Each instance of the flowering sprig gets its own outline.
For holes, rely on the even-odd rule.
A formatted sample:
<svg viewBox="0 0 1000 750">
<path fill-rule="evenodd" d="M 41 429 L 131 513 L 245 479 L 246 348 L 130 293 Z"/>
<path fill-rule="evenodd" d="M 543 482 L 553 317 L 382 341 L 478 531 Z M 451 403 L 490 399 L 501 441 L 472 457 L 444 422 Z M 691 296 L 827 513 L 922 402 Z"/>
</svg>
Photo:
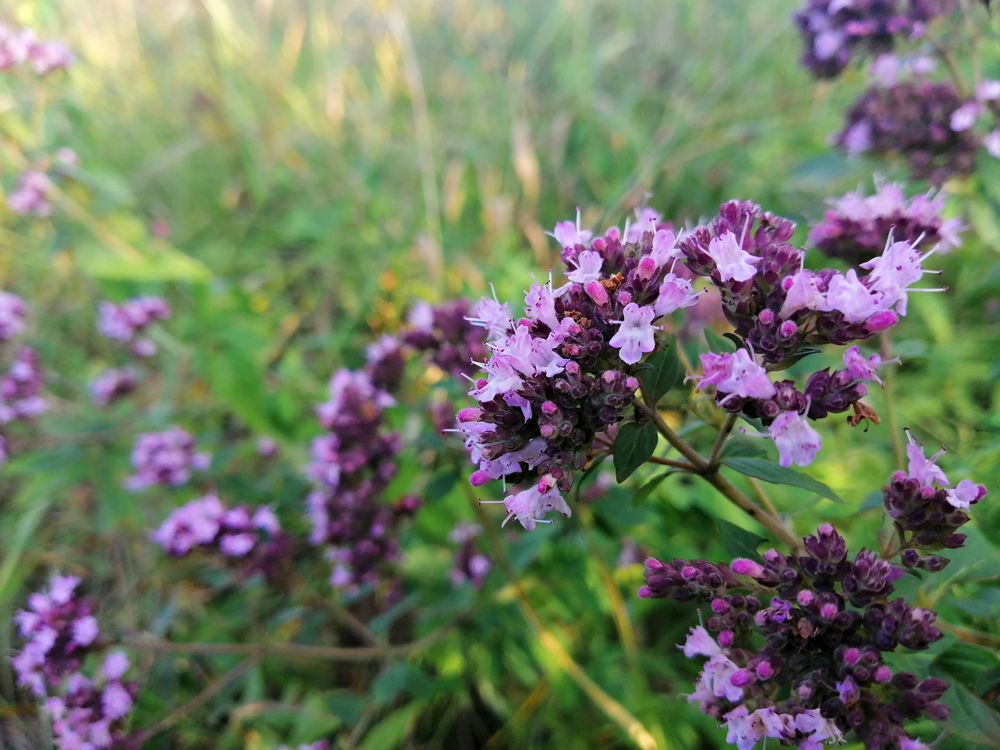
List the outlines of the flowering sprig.
<svg viewBox="0 0 1000 750">
<path fill-rule="evenodd" d="M 11 293 L 0 291 L 0 355 L 9 363 L 6 371 L 0 377 L 0 467 L 9 459 L 8 425 L 15 422 L 29 422 L 47 410 L 48 402 L 42 395 L 44 373 L 34 350 L 26 346 L 15 349 L 8 343 L 23 332 L 26 325 L 27 307 L 21 298 Z"/>
<path fill-rule="evenodd" d="M 840 741 L 851 731 L 871 750 L 925 747 L 905 734 L 904 723 L 924 716 L 942 722 L 949 710 L 938 700 L 949 685 L 935 677 L 920 680 L 911 673 L 891 670 L 883 655 L 898 649 L 923 650 L 942 637 L 934 612 L 893 597 L 894 584 L 904 573 L 904 567 L 921 567 L 930 572 L 942 570 L 948 559 L 917 551 L 962 546 L 965 536 L 954 531 L 970 519 L 964 510 L 987 495 L 985 488 L 965 479 L 952 488 L 936 462 L 940 453 L 928 459 L 919 443 L 910 438 L 908 472 L 897 472 L 885 490 L 885 505 L 896 526 L 900 543 L 882 556 L 863 548 L 850 559 L 846 542 L 829 523 L 803 541 L 803 554 L 783 554 L 771 548 L 758 560 L 740 557 L 727 564 L 696 560 L 647 560 L 639 596 L 709 603 L 711 613 L 703 627 L 693 627 L 683 649 L 686 657 L 709 657 L 689 699 L 728 726 L 727 740 L 746 750 L 767 736 L 797 747 L 819 748 L 824 741 Z"/>
<path fill-rule="evenodd" d="M 150 536 L 171 556 L 182 557 L 198 549 L 216 551 L 246 575 L 259 571 L 269 578 L 275 577 L 283 560 L 291 550 L 292 539 L 283 532 L 279 520 L 268 506 L 251 507 L 244 505 L 227 507 L 214 495 L 208 495 L 178 507 Z"/>
<path fill-rule="evenodd" d="M 56 184 L 53 178 L 71 176 L 72 172 L 67 167 L 74 168 L 79 166 L 79 159 L 73 148 L 63 147 L 56 150 L 52 156 L 43 156 L 32 166 L 20 174 L 16 185 L 7 198 L 8 207 L 17 214 L 46 218 L 52 214 L 51 196 Z"/>
<path fill-rule="evenodd" d="M 956 5 L 955 0 L 807 0 L 805 6 L 795 14 L 794 20 L 803 38 L 805 48 L 802 58 L 803 65 L 816 77 L 825 78 L 836 77 L 857 55 L 887 53 L 901 40 L 911 40 L 923 37 L 928 23 L 953 11 Z"/>
<path fill-rule="evenodd" d="M 622 231 L 614 227 L 598 238 L 570 222 L 560 222 L 552 233 L 564 246 L 562 254 L 569 282 L 557 288 L 551 282 L 533 284 L 525 295 L 524 317 L 515 322 L 506 306 L 488 300 L 479 306 L 474 322 L 489 330 L 490 358 L 481 365 L 487 376 L 475 379 L 470 394 L 479 404 L 458 412 L 459 429 L 472 459 L 479 467 L 470 478 L 475 486 L 497 479 L 511 480 L 514 490 L 503 500 L 509 515 L 530 530 L 553 510 L 568 516 L 571 512 L 561 495 L 573 485 L 573 473 L 583 467 L 592 453 L 595 438 L 622 420 L 639 384 L 631 368 L 655 349 L 656 320 L 698 301 L 689 281 L 672 272 L 678 257 L 674 232 L 654 211 L 643 210 L 636 225 Z"/>
<path fill-rule="evenodd" d="M 474 313 L 467 300 L 459 299 L 436 306 L 421 301 L 414 305 L 408 317 L 410 328 L 401 335 L 401 341 L 424 355 L 430 363 L 453 375 L 469 375 L 476 371 L 473 362 L 483 359 L 488 354 L 484 347 L 482 332 L 476 327 Z"/>
<path fill-rule="evenodd" d="M 341 369 L 332 377 L 329 386 L 331 399 L 317 406 L 317 416 L 326 433 L 315 438 L 312 443 L 312 460 L 307 471 L 316 486 L 307 499 L 308 513 L 313 526 L 310 541 L 315 545 L 325 547 L 328 559 L 333 563 L 331 586 L 355 591 L 363 584 L 376 584 L 387 564 L 399 558 L 399 546 L 394 532 L 400 520 L 413 513 L 419 505 L 419 499 L 405 496 L 392 506 L 383 504 L 381 495 L 397 472 L 396 456 L 400 446 L 398 433 L 386 431 L 385 409 L 395 403 L 393 397 L 374 384 L 369 372 Z"/>
<path fill-rule="evenodd" d="M 951 178 L 966 176 L 975 170 L 978 149 L 987 146 L 994 156 L 1000 155 L 997 121 L 989 135 L 977 134 L 966 114 L 975 102 L 964 98 L 951 82 L 919 79 L 896 82 L 890 86 L 872 85 L 848 110 L 844 127 L 833 139 L 848 155 L 867 153 L 900 157 L 906 162 L 913 177 L 939 185 Z"/>
<path fill-rule="evenodd" d="M 959 234 L 964 227 L 961 220 L 956 218 L 946 219 L 942 216 L 945 201 L 942 193 L 921 193 L 907 198 L 901 185 L 894 183 L 879 184 L 874 195 L 865 195 L 860 191 L 849 193 L 833 201 L 821 222 L 812 227 L 809 233 L 809 242 L 828 256 L 841 258 L 852 265 L 857 265 L 882 252 L 887 237 L 891 234 L 894 240 L 936 248 L 939 253 L 951 252 L 962 244 Z"/>
<path fill-rule="evenodd" d="M 27 65 L 37 76 L 44 76 L 54 71 L 70 67 L 74 60 L 72 53 L 67 45 L 60 40 L 39 39 L 34 31 L 29 28 L 14 29 L 0 22 L 0 71 L 12 69 L 18 66 Z"/>
<path fill-rule="evenodd" d="M 205 469 L 210 465 L 211 458 L 208 453 L 197 451 L 195 439 L 190 433 L 175 424 L 162 432 L 141 433 L 136 439 L 131 452 L 131 462 L 135 473 L 126 479 L 124 485 L 129 490 L 138 491 L 154 485 L 179 486 L 187 483 L 190 479 L 193 471 Z"/>
<path fill-rule="evenodd" d="M 612 441 L 596 438 L 624 419 L 631 404 L 648 411 L 655 404 L 635 404 L 639 375 L 648 355 L 670 344 L 656 321 L 697 302 L 692 275 L 719 289 L 723 314 L 734 328 L 735 351 L 701 355 L 703 375 L 693 375 L 699 388 L 715 387 L 717 404 L 732 414 L 758 420 L 778 448 L 782 466 L 810 464 L 822 442 L 810 421 L 852 409 L 851 424 L 879 416 L 861 402 L 868 381 L 878 382 L 879 355 L 864 356 L 856 345 L 843 352 L 843 369 L 816 371 L 800 391 L 792 380 L 773 381 L 770 373 L 786 368 L 819 345 L 844 345 L 892 327 L 906 311 L 911 288 L 925 273 L 923 263 L 936 247 L 922 253 L 913 243 L 886 236 L 880 253 L 855 269 L 811 271 L 804 266 L 805 252 L 789 244 L 795 225 L 747 201 L 729 201 L 712 221 L 677 237 L 655 214 L 644 212 L 645 226 L 611 229 L 598 238 L 567 221 L 557 225 L 553 236 L 576 245 L 563 247 L 568 282 L 562 286 L 534 283 L 525 296 L 525 316 L 515 322 L 499 303 L 484 304 L 474 321 L 490 331 L 491 355 L 469 393 L 479 405 L 458 411 L 459 428 L 476 469 L 469 479 L 476 486 L 499 478 L 514 485 L 504 501 L 508 520 L 515 518 L 530 530 L 553 510 L 567 516 L 572 512 L 561 496 L 573 485 L 573 474 Z M 657 427 L 689 460 L 687 468 L 705 476 L 718 467 L 684 452 L 673 434 Z"/>
<path fill-rule="evenodd" d="M 80 579 L 72 576 L 53 576 L 47 592 L 31 594 L 28 601 L 28 609 L 19 611 L 15 617 L 20 634 L 26 642 L 21 651 L 12 660 L 19 683 L 44 700 L 45 709 L 51 718 L 55 745 L 62 750 L 77 750 L 81 748 L 123 748 L 128 745 L 123 725 L 138 693 L 137 683 L 123 679 L 130 663 L 124 653 L 112 652 L 105 655 L 100 678 L 96 681 L 87 677 L 83 670 L 85 659 L 106 649 L 99 639 L 100 631 L 95 615 L 95 601 L 79 595 Z"/>
<path fill-rule="evenodd" d="M 169 319 L 172 310 L 163 298 L 152 296 L 132 298 L 119 305 L 106 301 L 102 302 L 98 309 L 98 320 L 97 325 L 99 332 L 107 338 L 125 343 L 133 354 L 139 357 L 147 357 L 157 353 L 156 343 L 143 335 L 147 328 L 154 322 Z"/>
<path fill-rule="evenodd" d="M 98 308 L 97 329 L 106 338 L 128 345 L 128 353 L 138 367 L 130 365 L 106 370 L 90 383 L 91 400 L 98 406 L 105 406 L 135 390 L 142 379 L 140 368 L 144 366 L 146 360 L 157 352 L 157 346 L 145 333 L 154 322 L 169 319 L 172 313 L 170 306 L 162 297 L 144 296 L 130 299 L 119 305 L 106 301 L 101 302 Z"/>
<path fill-rule="evenodd" d="M 988 79 L 969 81 L 951 56 L 955 48 L 976 45 L 975 34 L 952 33 L 947 42 L 925 40 L 928 25 L 960 7 L 955 0 L 811 0 L 793 17 L 806 45 L 801 63 L 818 78 L 836 77 L 851 61 L 869 54 L 875 56 L 867 73 L 872 83 L 847 112 L 845 126 L 832 140 L 849 155 L 865 153 L 902 158 L 913 177 L 939 185 L 952 178 L 969 176 L 976 168 L 978 152 L 983 147 L 992 157 L 1000 157 L 1000 82 Z M 939 61 L 951 80 L 935 78 Z M 971 14 L 971 7 L 963 7 L 961 12 Z"/>
</svg>

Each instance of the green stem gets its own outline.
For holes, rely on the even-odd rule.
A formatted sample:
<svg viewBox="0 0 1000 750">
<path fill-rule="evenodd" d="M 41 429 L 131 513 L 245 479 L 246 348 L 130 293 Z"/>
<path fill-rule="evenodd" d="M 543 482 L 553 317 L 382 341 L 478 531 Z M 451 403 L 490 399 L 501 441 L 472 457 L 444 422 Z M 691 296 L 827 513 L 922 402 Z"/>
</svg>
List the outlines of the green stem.
<svg viewBox="0 0 1000 750">
<path fill-rule="evenodd" d="M 887 368 L 883 376 L 884 382 L 883 391 L 886 410 L 886 417 L 892 441 L 894 460 L 897 468 L 901 469 L 906 466 L 906 459 L 905 446 L 903 442 L 902 431 L 899 425 L 898 412 L 895 396 L 895 372 Z M 880 335 L 880 355 L 883 361 L 891 359 L 892 342 L 888 331 L 883 331 Z"/>
<path fill-rule="evenodd" d="M 730 413 L 727 417 L 719 432 L 711 451 L 709 461 L 709 468 L 713 470 L 717 469 L 720 465 L 721 453 L 724 446 L 734 427 L 737 420 L 737 415 Z"/>
<path fill-rule="evenodd" d="M 669 459 L 652 456 L 646 460 L 646 463 L 650 463 L 660 465 L 667 466 L 690 472 L 694 471 L 694 467 L 690 463 Z"/>
<path fill-rule="evenodd" d="M 796 551 L 801 549 L 802 541 L 785 524 L 777 513 L 768 511 L 755 503 L 720 473 L 719 466 L 713 466 L 671 429 L 662 418 L 655 408 L 646 403 L 637 401 L 636 405 L 651 421 L 672 446 L 688 459 L 693 467 L 693 471 L 713 486 L 727 499 L 756 521 L 762 525 L 791 550 Z"/>
<path fill-rule="evenodd" d="M 955 625 L 939 620 L 935 622 L 938 628 L 953 635 L 961 641 L 967 643 L 984 646 L 991 649 L 1000 649 L 1000 636 Z"/>
<path fill-rule="evenodd" d="M 135 649 L 166 653 L 203 654 L 232 654 L 255 655 L 260 658 L 277 657 L 311 660 L 322 660 L 357 663 L 361 662 L 378 661 L 405 656 L 421 650 L 432 644 L 442 636 L 447 628 L 443 627 L 425 637 L 406 644 L 360 647 L 341 647 L 309 645 L 290 643 L 265 643 L 171 642 L 147 635 L 142 635 L 123 639 L 122 645 Z"/>
</svg>

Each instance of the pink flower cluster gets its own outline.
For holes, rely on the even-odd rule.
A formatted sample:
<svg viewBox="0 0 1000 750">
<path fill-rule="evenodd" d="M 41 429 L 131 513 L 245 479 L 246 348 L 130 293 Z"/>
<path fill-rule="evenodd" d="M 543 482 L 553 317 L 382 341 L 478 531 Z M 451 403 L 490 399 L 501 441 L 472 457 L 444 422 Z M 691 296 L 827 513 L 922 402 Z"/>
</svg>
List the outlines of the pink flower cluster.
<svg viewBox="0 0 1000 750">
<path fill-rule="evenodd" d="M 477 549 L 476 542 L 482 531 L 481 527 L 476 524 L 464 522 L 457 525 L 449 535 L 449 541 L 460 545 L 455 554 L 454 565 L 450 573 L 451 580 L 456 584 L 467 582 L 477 588 L 482 586 L 488 573 L 492 566 L 489 559 Z"/>
<path fill-rule="evenodd" d="M 6 426 L 15 421 L 28 421 L 47 410 L 47 401 L 40 395 L 43 383 L 43 373 L 34 350 L 28 347 L 21 347 L 10 361 L 7 372 L 0 376 L 0 467 L 9 459 Z M 0 344 L 9 341 L 24 331 L 26 317 L 26 306 L 21 298 L 13 294 L 0 291 Z M 10 348 L 2 352 L 9 356 Z"/>
<path fill-rule="evenodd" d="M 341 369 L 332 377 L 329 385 L 331 398 L 316 408 L 319 423 L 328 431 L 312 440 L 312 460 L 307 471 L 317 486 L 307 497 L 308 511 L 313 527 L 310 539 L 313 544 L 326 546 L 328 559 L 333 563 L 331 586 L 355 591 L 363 584 L 377 584 L 386 563 L 399 558 L 399 549 L 395 531 L 400 520 L 415 511 L 419 504 L 417 498 L 405 497 L 392 506 L 383 503 L 381 495 L 397 472 L 396 455 L 399 449 L 399 435 L 386 430 L 385 409 L 396 403 L 390 395 L 375 384 L 368 372 Z"/>
<path fill-rule="evenodd" d="M 0 342 L 10 340 L 23 332 L 26 323 L 27 307 L 21 298 L 11 293 L 0 291 Z"/>
<path fill-rule="evenodd" d="M 561 494 L 573 485 L 573 472 L 582 468 L 592 453 L 595 437 L 621 420 L 639 385 L 631 367 L 656 348 L 655 335 L 660 328 L 655 321 L 696 303 L 697 297 L 688 280 L 673 272 L 678 256 L 675 233 L 653 210 L 641 209 L 634 224 L 623 231 L 613 226 L 600 238 L 570 221 L 558 223 L 551 235 L 562 245 L 567 283 L 555 288 L 552 281 L 532 284 L 524 298 L 524 316 L 515 321 L 506 305 L 487 298 L 475 308 L 471 321 L 487 330 L 491 357 L 480 365 L 486 376 L 476 378 L 469 393 L 479 405 L 458 411 L 458 426 L 472 461 L 479 466 L 469 479 L 477 487 L 491 480 L 512 478 L 516 485 L 503 501 L 510 519 L 516 518 L 526 530 L 535 528 L 552 510 L 568 517 L 571 512 Z"/>
<path fill-rule="evenodd" d="M 39 39 L 34 31 L 28 28 L 14 29 L 4 24 L 0 24 L 0 70 L 6 70 L 22 65 L 29 65 L 36 75 L 43 76 L 56 70 L 68 68 L 73 62 L 74 58 L 68 46 L 60 40 L 47 40 Z"/>
<path fill-rule="evenodd" d="M 156 343 L 142 335 L 154 321 L 169 319 L 172 310 L 163 298 L 152 296 L 132 298 L 120 305 L 105 301 L 99 305 L 97 326 L 100 333 L 108 338 L 126 343 L 134 355 L 141 357 L 151 356 L 157 352 Z"/>
<path fill-rule="evenodd" d="M 41 164 L 22 173 L 15 188 L 7 198 L 8 207 L 17 214 L 35 216 L 44 218 L 50 216 L 52 212 L 50 197 L 54 184 L 49 174 L 66 176 L 65 166 L 76 167 L 80 161 L 73 149 L 62 147 L 55 152 L 52 162 L 45 158 Z M 55 169 L 48 171 L 53 165 Z"/>
<path fill-rule="evenodd" d="M 43 375 L 37 356 L 33 350 L 27 347 L 22 347 L 9 367 L 8 371 L 0 380 L 0 426 L 15 420 L 27 421 L 43 413 L 47 408 L 47 402 L 40 394 L 43 382 Z"/>
<path fill-rule="evenodd" d="M 124 740 L 123 725 L 138 692 L 137 684 L 122 680 L 129 666 L 128 658 L 121 651 L 107 654 L 103 663 L 101 680 L 90 680 L 82 670 L 84 658 L 103 649 L 98 640 L 100 632 L 94 613 L 94 602 L 78 594 L 80 578 L 54 576 L 47 592 L 31 594 L 28 601 L 28 609 L 19 611 L 15 618 L 20 633 L 26 642 L 21 652 L 12 659 L 19 683 L 40 697 L 45 697 L 45 707 L 52 720 L 55 746 L 61 750 L 99 749 L 121 747 Z"/>
<path fill-rule="evenodd" d="M 244 505 L 226 507 L 215 494 L 210 494 L 175 509 L 150 537 L 174 557 L 184 556 L 198 548 L 218 551 L 225 557 L 238 562 L 245 575 L 259 570 L 270 577 L 277 573 L 278 565 L 290 548 L 291 540 L 282 530 L 279 520 L 268 506 L 251 507 Z"/>
<path fill-rule="evenodd" d="M 130 299 L 120 305 L 105 301 L 99 305 L 97 326 L 100 333 L 110 339 L 128 344 L 130 354 L 142 358 L 150 357 L 157 352 L 157 345 L 143 334 L 154 321 L 169 319 L 172 310 L 164 299 L 152 295 Z M 104 406 L 136 390 L 142 377 L 135 367 L 127 366 L 119 368 L 111 368 L 101 373 L 90 385 L 92 400 L 99 406 Z"/>
<path fill-rule="evenodd" d="M 943 194 L 918 194 L 908 199 L 900 185 L 892 183 L 879 185 L 875 195 L 867 196 L 859 192 L 849 193 L 834 201 L 821 222 L 809 231 L 809 241 L 828 256 L 842 258 L 852 265 L 856 265 L 881 252 L 890 233 L 894 240 L 934 247 L 941 253 L 949 252 L 962 244 L 959 234 L 963 227 L 960 218 L 946 219 L 942 217 L 945 202 Z"/>
<path fill-rule="evenodd" d="M 211 459 L 209 453 L 197 452 L 195 441 L 192 435 L 179 426 L 172 426 L 163 431 L 140 434 L 134 443 L 131 454 L 131 460 L 135 473 L 126 479 L 125 488 L 136 491 L 155 485 L 179 486 L 189 481 L 192 471 L 208 468 Z"/>
</svg>

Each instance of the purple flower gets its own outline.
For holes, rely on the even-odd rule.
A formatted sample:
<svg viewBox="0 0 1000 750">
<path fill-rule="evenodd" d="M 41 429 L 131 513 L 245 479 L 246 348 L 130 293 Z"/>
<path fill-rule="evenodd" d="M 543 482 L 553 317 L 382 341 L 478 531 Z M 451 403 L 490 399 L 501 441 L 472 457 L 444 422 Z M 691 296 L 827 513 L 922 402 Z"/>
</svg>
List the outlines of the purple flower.
<svg viewBox="0 0 1000 750">
<path fill-rule="evenodd" d="M 138 372 L 133 368 L 124 368 L 120 369 L 109 369 L 100 374 L 90 385 L 91 396 L 94 403 L 100 406 L 104 406 L 134 391 L 138 384 Z"/>
<path fill-rule="evenodd" d="M 16 188 L 8 197 L 8 205 L 13 212 L 24 215 L 29 214 L 43 218 L 51 215 L 52 207 L 49 201 L 49 194 L 53 187 L 51 180 L 42 172 L 35 170 L 30 170 L 23 173 L 19 178 Z"/>
<path fill-rule="evenodd" d="M 581 213 L 578 207 L 575 223 L 571 221 L 558 222 L 555 227 L 553 232 L 545 232 L 551 236 L 564 247 L 571 248 L 577 245 L 586 245 L 590 240 L 592 236 L 592 232 L 580 229 Z"/>
<path fill-rule="evenodd" d="M 176 508 L 150 537 L 172 556 L 183 556 L 198 548 L 205 550 L 216 550 L 235 564 L 244 576 L 259 571 L 271 579 L 278 575 L 280 565 L 290 549 L 291 540 L 282 530 L 280 523 L 272 511 L 264 505 L 254 508 L 243 505 L 226 508 L 216 495 L 208 495 Z"/>
<path fill-rule="evenodd" d="M 155 321 L 168 319 L 171 315 L 171 308 L 161 297 L 146 296 L 131 299 L 119 306 L 105 300 L 99 305 L 97 326 L 100 333 L 107 337 L 130 345 L 130 349 L 135 356 L 146 357 L 155 354 L 157 348 L 155 343 L 141 334 Z"/>
<path fill-rule="evenodd" d="M 0 341 L 7 341 L 20 334 L 24 329 L 27 310 L 24 301 L 19 297 L 11 293 L 0 291 Z"/>
<path fill-rule="evenodd" d="M 884 183 L 873 196 L 865 196 L 859 192 L 847 194 L 833 202 L 831 209 L 825 212 L 824 220 L 810 230 L 809 240 L 827 255 L 842 258 L 855 266 L 876 254 L 884 251 L 890 232 L 895 240 L 914 244 L 920 241 L 940 252 L 949 252 L 962 244 L 958 234 L 963 227 L 960 219 L 943 219 L 941 215 L 945 206 L 944 195 L 930 193 L 918 194 L 907 200 L 901 186 L 893 183 Z"/>
<path fill-rule="evenodd" d="M 709 353 L 700 356 L 705 374 L 698 383 L 699 389 L 713 384 L 720 393 L 747 398 L 769 398 L 775 394 L 774 385 L 767 376 L 766 370 L 751 359 L 749 352 L 745 349 L 739 349 L 734 353 L 725 353 L 721 354 Z"/>
<path fill-rule="evenodd" d="M 179 486 L 189 481 L 192 471 L 207 468 L 210 462 L 210 454 L 197 452 L 194 438 L 183 427 L 171 426 L 167 430 L 140 434 L 135 441 L 131 454 L 131 460 L 135 473 L 126 479 L 125 488 L 135 491 L 155 485 Z"/>
<path fill-rule="evenodd" d="M 668 273 L 660 286 L 657 299 L 653 306 L 657 317 L 669 314 L 677 310 L 690 307 L 696 304 L 701 296 L 694 292 L 691 282 L 672 273 Z"/>
<path fill-rule="evenodd" d="M 499 305 L 484 307 L 482 302 L 472 311 L 467 300 L 457 300 L 433 307 L 424 302 L 416 303 L 408 318 L 412 328 L 401 335 L 402 342 L 425 355 L 431 363 L 445 371 L 457 375 L 471 375 L 477 368 L 474 362 L 484 359 L 487 353 L 484 343 L 484 333 L 481 328 L 486 327 L 491 334 L 506 324 L 503 320 L 503 307 Z"/>
<path fill-rule="evenodd" d="M 610 340 L 609 346 L 620 349 L 620 358 L 627 364 L 635 364 L 641 359 L 642 354 L 652 352 L 655 348 L 654 333 L 657 327 L 652 325 L 652 321 L 656 314 L 652 307 L 640 307 L 635 302 L 627 304 L 623 311 L 624 318 L 618 330 Z"/>
<path fill-rule="evenodd" d="M 884 383 L 877 375 L 878 368 L 884 364 L 880 356 L 876 354 L 870 355 L 867 359 L 861 354 L 858 346 L 852 346 L 845 350 L 843 357 L 843 362 L 848 374 L 852 378 L 860 380 L 872 380 L 880 384 Z"/>
<path fill-rule="evenodd" d="M 450 573 L 451 580 L 458 585 L 466 581 L 476 588 L 482 587 L 486 576 L 492 566 L 489 559 L 476 548 L 475 541 L 481 533 L 482 529 L 477 524 L 465 523 L 459 523 L 449 535 L 449 541 L 460 545 L 455 554 L 453 567 Z"/>
<path fill-rule="evenodd" d="M 28 601 L 29 609 L 20 611 L 14 616 L 19 632 L 26 642 L 20 653 L 11 660 L 19 682 L 40 696 L 59 685 L 65 676 L 79 669 L 83 658 L 99 635 L 99 629 L 93 614 L 94 609 L 92 601 L 79 596 L 76 591 L 80 583 L 80 578 L 53 576 L 48 592 L 32 594 Z"/>
<path fill-rule="evenodd" d="M 845 126 L 834 141 L 849 154 L 865 152 L 887 155 L 898 155 L 907 162 L 913 177 L 940 184 L 952 177 L 967 175 L 973 171 L 980 139 L 971 129 L 953 130 L 951 120 L 952 114 L 966 104 L 951 83 L 919 80 L 899 83 L 887 88 L 872 87 L 859 98 L 847 113 Z"/>
<path fill-rule="evenodd" d="M 567 278 L 574 283 L 584 284 L 601 279 L 601 269 L 603 265 L 603 259 L 599 253 L 591 250 L 581 251 L 575 258 L 576 268 L 566 273 Z"/>
<path fill-rule="evenodd" d="M 485 328 L 487 332 L 486 341 L 491 342 L 505 338 L 510 332 L 513 324 L 509 304 L 500 302 L 496 297 L 495 290 L 493 290 L 493 298 L 483 298 L 473 309 L 473 315 L 465 318 L 475 326 Z"/>
<path fill-rule="evenodd" d="M 805 43 L 802 63 L 815 77 L 828 78 L 838 75 L 855 55 L 884 53 L 892 49 L 897 38 L 911 39 L 923 36 L 926 24 L 937 17 L 949 13 L 955 6 L 954 0 L 918 0 L 914 2 L 895 0 L 808 0 L 794 18 Z"/>
<path fill-rule="evenodd" d="M 34 350 L 23 346 L 18 352 L 8 371 L 0 380 L 0 426 L 16 420 L 23 421 L 30 420 L 47 410 L 47 402 L 40 394 L 43 383 L 43 374 Z"/>
<path fill-rule="evenodd" d="M 507 497 L 502 501 L 508 511 L 508 516 L 504 519 L 504 524 L 512 518 L 516 518 L 525 530 L 533 530 L 537 523 L 551 523 L 551 520 L 543 520 L 547 512 L 556 511 L 567 517 L 571 516 L 572 512 L 559 493 L 554 482 L 543 477 L 537 484 Z"/>
<path fill-rule="evenodd" d="M 947 485 L 949 483 L 945 474 L 936 464 L 937 459 L 945 453 L 944 449 L 927 458 L 921 445 L 911 433 L 907 433 L 908 443 L 906 450 L 909 464 L 908 473 L 911 478 L 915 479 L 924 487 L 931 488 L 933 484 Z"/>
<path fill-rule="evenodd" d="M 730 231 L 711 239 L 707 252 L 709 256 L 715 261 L 720 278 L 723 282 L 731 280 L 740 282 L 750 280 L 756 273 L 754 266 L 760 263 L 762 259 L 754 256 L 742 249 L 741 243 L 733 232 Z"/>
</svg>

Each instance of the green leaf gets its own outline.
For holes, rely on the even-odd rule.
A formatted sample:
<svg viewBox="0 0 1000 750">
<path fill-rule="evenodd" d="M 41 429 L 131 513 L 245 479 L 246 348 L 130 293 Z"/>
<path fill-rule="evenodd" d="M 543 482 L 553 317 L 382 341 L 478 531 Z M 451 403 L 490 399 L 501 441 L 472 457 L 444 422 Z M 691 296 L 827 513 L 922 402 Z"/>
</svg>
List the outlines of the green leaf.
<svg viewBox="0 0 1000 750">
<path fill-rule="evenodd" d="M 202 283 L 211 281 L 212 273 L 202 262 L 165 243 L 159 242 L 148 248 L 133 248 L 116 252 L 101 245 L 94 244 L 81 248 L 79 258 L 81 266 L 85 273 L 98 279 L 121 281 L 148 282 L 159 281 L 180 281 Z"/>
<path fill-rule="evenodd" d="M 948 722 L 948 728 L 950 733 L 965 740 L 987 748 L 1000 748 L 1000 715 L 988 704 L 977 696 L 960 682 L 953 682 L 942 698 L 942 702 L 948 706 L 951 712 Z"/>
<path fill-rule="evenodd" d="M 730 353 L 736 351 L 736 344 L 729 338 L 721 336 L 706 328 L 704 332 L 710 351 L 718 353 Z"/>
<path fill-rule="evenodd" d="M 637 373 L 644 394 L 647 401 L 652 404 L 657 403 L 661 397 L 676 385 L 682 373 L 682 369 L 677 354 L 675 346 L 670 346 L 653 354 L 645 363 L 648 367 Z"/>
<path fill-rule="evenodd" d="M 656 428 L 650 423 L 638 424 L 634 422 L 629 422 L 622 425 L 615 442 L 614 453 L 614 462 L 616 473 L 616 478 L 619 483 L 624 481 L 641 465 L 651 456 L 656 447 L 658 438 Z"/>
<path fill-rule="evenodd" d="M 635 494 L 632 501 L 633 507 L 638 506 L 647 501 L 656 488 L 668 477 L 677 472 L 671 471 L 667 471 L 655 477 L 643 485 Z"/>
<path fill-rule="evenodd" d="M 817 494 L 838 503 L 844 502 L 828 485 L 787 467 L 782 467 L 772 462 L 760 459 L 736 457 L 724 459 L 722 463 L 742 474 L 775 484 L 789 485 L 801 488 Z"/>
<path fill-rule="evenodd" d="M 404 746 L 403 740 L 420 711 L 424 709 L 424 701 L 415 701 L 379 719 L 365 737 L 360 746 L 361 750 L 390 750 Z"/>
<path fill-rule="evenodd" d="M 759 560 L 761 559 L 756 550 L 759 545 L 767 539 L 748 531 L 730 522 L 720 519 L 716 520 L 721 540 L 727 552 L 733 557 L 739 557 Z"/>
</svg>

